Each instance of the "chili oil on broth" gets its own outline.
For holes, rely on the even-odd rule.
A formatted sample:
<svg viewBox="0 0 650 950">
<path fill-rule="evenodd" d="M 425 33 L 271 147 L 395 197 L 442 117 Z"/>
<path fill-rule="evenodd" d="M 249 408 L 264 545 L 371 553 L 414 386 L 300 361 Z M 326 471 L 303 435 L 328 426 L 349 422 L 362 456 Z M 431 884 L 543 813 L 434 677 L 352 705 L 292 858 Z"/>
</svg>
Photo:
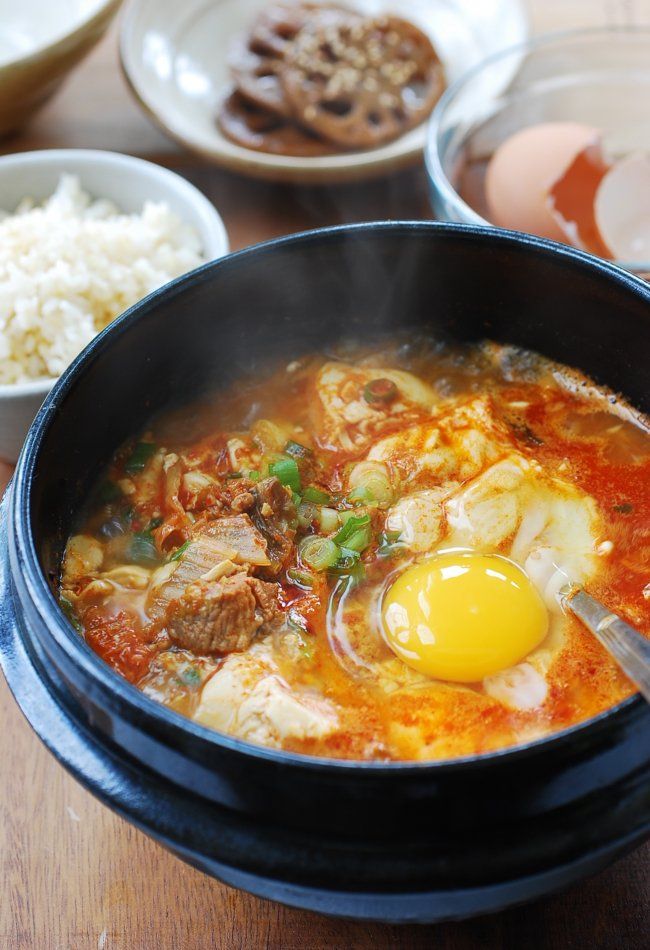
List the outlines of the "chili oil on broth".
<svg viewBox="0 0 650 950">
<path fill-rule="evenodd" d="M 61 604 L 96 653 L 150 697 L 208 726 L 259 743 L 310 754 L 357 759 L 442 759 L 485 752 L 541 737 L 591 717 L 629 696 L 633 689 L 613 661 L 577 621 L 560 613 L 555 593 L 568 574 L 643 631 L 649 628 L 650 606 L 647 571 L 650 549 L 650 450 L 645 420 L 574 372 L 527 353 L 490 344 L 455 350 L 419 340 L 373 350 L 350 346 L 337 353 L 304 358 L 265 376 L 246 379 L 203 404 L 153 420 L 150 428 L 117 453 L 68 546 L 61 579 Z M 519 658 L 515 631 L 511 666 L 477 680 L 455 682 L 432 678 L 406 662 L 390 645 L 382 609 L 395 581 L 449 548 L 510 559 L 526 572 L 549 614 L 543 640 Z M 268 564 L 251 565 L 225 546 L 218 527 L 249 522 L 263 540 Z M 224 652 L 198 649 L 217 613 L 232 608 L 232 625 L 251 630 L 250 642 Z M 192 597 L 167 602 L 182 571 L 200 571 L 188 581 Z M 277 600 L 271 617 L 257 625 L 269 590 Z M 507 636 L 497 608 L 487 618 L 498 636 Z M 196 541 L 215 532 L 204 563 Z M 266 503 L 269 479 L 281 487 Z"/>
</svg>

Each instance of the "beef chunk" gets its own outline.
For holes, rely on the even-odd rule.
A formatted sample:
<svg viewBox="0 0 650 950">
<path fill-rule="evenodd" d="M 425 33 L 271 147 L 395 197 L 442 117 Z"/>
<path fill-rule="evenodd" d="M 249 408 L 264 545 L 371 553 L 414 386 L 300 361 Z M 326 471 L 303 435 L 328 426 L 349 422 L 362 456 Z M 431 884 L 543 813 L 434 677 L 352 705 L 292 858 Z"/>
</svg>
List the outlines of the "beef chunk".
<svg viewBox="0 0 650 950">
<path fill-rule="evenodd" d="M 288 528 L 288 517 L 296 514 L 290 496 L 276 478 L 260 483 L 261 493 L 256 492 L 251 513 L 256 523 L 246 514 L 223 517 L 211 522 L 192 539 L 175 567 L 169 564 L 172 574 L 148 595 L 147 612 L 154 622 L 165 625 L 171 638 L 179 645 L 197 653 L 226 653 L 247 648 L 259 631 L 268 626 L 280 613 L 277 601 L 278 585 L 250 576 L 249 572 L 267 569 L 273 577 L 283 564 L 279 550 L 291 556 L 294 531 Z M 287 537 L 280 534 L 284 526 Z"/>
<path fill-rule="evenodd" d="M 184 593 L 186 587 L 199 579 L 224 560 L 253 567 L 267 566 L 271 563 L 267 554 L 267 540 L 253 524 L 247 514 L 221 518 L 209 524 L 191 540 L 170 577 L 157 589 L 147 605 L 148 612 L 152 619 L 157 620 L 163 616 L 168 607 Z"/>
<path fill-rule="evenodd" d="M 269 628 L 280 615 L 277 597 L 278 585 L 250 577 L 241 571 L 215 581 L 199 580 L 189 585 L 181 597 L 169 606 L 167 620 L 167 626 L 170 636 L 177 644 L 198 654 L 223 654 L 247 649 L 259 631 Z"/>
<path fill-rule="evenodd" d="M 264 572 L 271 576 L 277 575 L 290 562 L 293 552 L 293 542 L 295 537 L 296 515 L 296 508 L 289 491 L 280 482 L 277 477 L 269 477 L 259 482 L 254 491 L 256 502 L 251 514 L 254 523 L 267 540 L 267 553 L 271 564 Z"/>
<path fill-rule="evenodd" d="M 234 496 L 234 497 L 231 503 L 231 510 L 236 513 L 239 513 L 247 511 L 255 505 L 255 496 L 249 491 L 244 491 Z"/>
</svg>

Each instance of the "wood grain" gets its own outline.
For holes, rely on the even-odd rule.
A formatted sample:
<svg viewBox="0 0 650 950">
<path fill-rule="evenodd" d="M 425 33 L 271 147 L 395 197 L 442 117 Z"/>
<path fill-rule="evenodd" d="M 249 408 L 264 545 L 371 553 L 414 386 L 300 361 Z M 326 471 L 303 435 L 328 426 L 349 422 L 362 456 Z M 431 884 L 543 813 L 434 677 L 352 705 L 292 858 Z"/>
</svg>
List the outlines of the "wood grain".
<svg viewBox="0 0 650 950">
<path fill-rule="evenodd" d="M 429 927 L 390 927 L 332 920 L 278 906 L 232 890 L 187 867 L 94 800 L 51 757 L 28 728 L 5 685 L 0 685 L 0 950 L 186 950 L 256 948 L 439 948 L 443 950 L 508 947 L 607 950 L 633 950 L 650 946 L 650 897 L 649 892 L 650 846 L 643 847 L 598 876 L 560 895 L 520 908 L 467 922 Z M 44 147 L 98 147 L 138 154 L 178 169 L 207 193 L 223 213 L 234 249 L 287 232 L 346 221 L 430 216 L 423 173 L 418 169 L 375 183 L 334 188 L 295 188 L 248 181 L 216 170 L 181 152 L 144 118 L 128 94 L 117 65 L 115 29 L 22 135 L 1 143 L 5 152 Z M 538 30 L 602 23 L 650 22 L 650 0 L 529 0 L 533 27 Z M 0 462 L 0 488 L 11 472 Z"/>
</svg>

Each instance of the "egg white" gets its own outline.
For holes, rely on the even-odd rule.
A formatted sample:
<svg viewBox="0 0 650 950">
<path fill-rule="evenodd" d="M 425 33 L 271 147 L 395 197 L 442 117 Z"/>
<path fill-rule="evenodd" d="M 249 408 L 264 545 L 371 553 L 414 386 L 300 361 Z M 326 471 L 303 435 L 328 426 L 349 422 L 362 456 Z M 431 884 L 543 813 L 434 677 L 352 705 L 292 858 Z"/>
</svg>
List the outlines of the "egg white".
<svg viewBox="0 0 650 950">
<path fill-rule="evenodd" d="M 549 609 L 549 631 L 543 642 L 520 663 L 485 679 L 480 686 L 487 694 L 513 709 L 529 710 L 542 706 L 548 694 L 547 673 L 565 640 L 566 623 L 558 593 L 568 581 L 584 585 L 596 575 L 603 562 L 596 549 L 604 530 L 595 500 L 570 483 L 547 474 L 541 466 L 515 450 L 509 435 L 494 418 L 489 397 L 460 401 L 438 413 L 425 434 L 427 451 L 418 453 L 423 444 L 423 426 L 409 427 L 376 443 L 367 454 L 368 459 L 383 461 L 392 475 L 398 499 L 385 514 L 385 530 L 399 533 L 399 544 L 405 554 L 397 570 L 443 549 L 458 548 L 506 555 L 524 569 Z M 431 684 L 431 680 L 406 668 L 400 660 L 388 654 L 381 633 L 381 601 L 386 585 L 377 585 L 370 596 L 351 593 L 336 615 L 336 636 L 345 636 L 349 647 L 342 660 L 352 672 L 373 679 L 385 691 Z"/>
</svg>

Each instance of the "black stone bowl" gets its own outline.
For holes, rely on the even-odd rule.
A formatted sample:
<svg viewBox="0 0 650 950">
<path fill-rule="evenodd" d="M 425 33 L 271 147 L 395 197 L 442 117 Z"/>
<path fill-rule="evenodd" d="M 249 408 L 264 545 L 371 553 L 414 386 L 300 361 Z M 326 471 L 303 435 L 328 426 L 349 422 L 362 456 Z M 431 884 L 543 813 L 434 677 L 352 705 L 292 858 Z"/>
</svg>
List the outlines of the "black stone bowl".
<svg viewBox="0 0 650 950">
<path fill-rule="evenodd" d="M 285 903 L 339 915 L 390 921 L 434 921 L 494 910 L 551 891 L 601 867 L 642 840 L 650 829 L 650 709 L 636 696 L 588 722 L 541 741 L 487 755 L 437 763 L 359 763 L 318 759 L 260 748 L 206 729 L 146 698 L 96 657 L 62 615 L 51 592 L 65 541 L 91 485 L 115 448 L 161 409 L 195 398 L 209 387 L 230 385 L 242 373 L 350 338 L 367 341 L 411 328 L 453 341 L 492 339 L 524 346 L 582 370 L 648 412 L 650 288 L 619 269 L 559 245 L 496 230 L 424 223 L 383 223 L 316 231 L 255 247 L 203 267 L 145 299 L 98 337 L 57 383 L 32 426 L 4 507 L 1 577 L 0 656 L 11 688 L 34 729 L 63 764 L 99 798 L 193 865 L 233 885 Z"/>
</svg>

